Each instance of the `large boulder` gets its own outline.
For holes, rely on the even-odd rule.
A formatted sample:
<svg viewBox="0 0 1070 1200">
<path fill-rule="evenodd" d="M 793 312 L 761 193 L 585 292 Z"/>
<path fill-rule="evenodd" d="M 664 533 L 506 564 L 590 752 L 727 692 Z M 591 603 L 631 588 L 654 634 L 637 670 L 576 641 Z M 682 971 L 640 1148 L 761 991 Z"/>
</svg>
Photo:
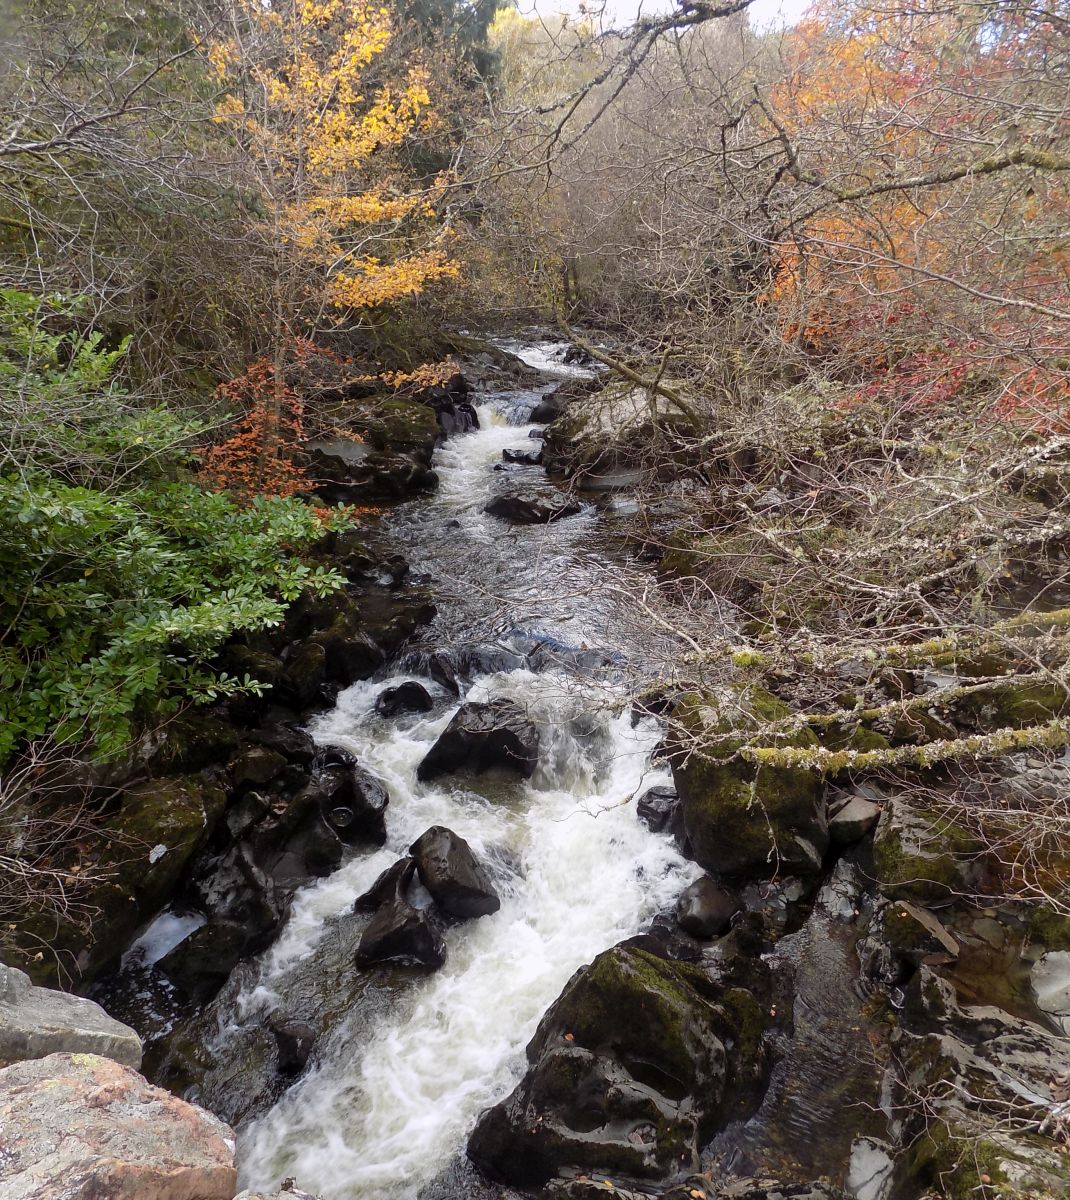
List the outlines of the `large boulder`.
<svg viewBox="0 0 1070 1200">
<path fill-rule="evenodd" d="M 116 960 L 135 932 L 167 903 L 192 857 L 204 845 L 224 810 L 227 795 L 210 773 L 138 781 L 120 791 L 115 804 L 81 839 L 57 850 L 55 868 L 79 873 L 85 881 L 80 897 L 81 911 L 94 910 L 96 914 L 88 928 L 75 906 L 68 912 L 51 907 L 27 914 L 11 934 L 7 954 L 39 984 L 92 979 Z"/>
<path fill-rule="evenodd" d="M 492 914 L 500 909 L 500 900 L 496 890 L 466 841 L 447 828 L 435 826 L 428 829 L 410 848 L 410 854 L 414 857 L 421 882 L 441 909 L 449 915 L 463 919 Z"/>
<path fill-rule="evenodd" d="M 390 797 L 383 783 L 359 763 L 355 756 L 337 747 L 330 747 L 318 754 L 313 764 L 313 783 L 319 795 L 319 811 L 324 821 L 343 842 L 350 846 L 366 842 L 381 846 L 386 840 L 385 816 Z"/>
<path fill-rule="evenodd" d="M 536 525 L 550 523 L 579 513 L 582 507 L 580 503 L 559 493 L 519 492 L 497 496 L 485 506 L 484 512 L 516 525 Z"/>
<path fill-rule="evenodd" d="M 142 1044 L 134 1030 L 112 1018 L 94 1001 L 55 990 L 33 986 L 24 972 L 0 964 L 0 1063 L 7 1064 L 63 1052 L 96 1054 L 133 1068 L 141 1066 Z"/>
<path fill-rule="evenodd" d="M 231 1200 L 236 1190 L 233 1131 L 214 1116 L 151 1085 L 130 1068 L 91 1054 L 56 1054 L 0 1069 L 0 1192 L 6 1200 Z"/>
<path fill-rule="evenodd" d="M 697 1169 L 699 1147 L 720 1121 L 739 1114 L 739 1103 L 754 1090 L 762 1073 L 762 1012 L 754 997 L 742 989 L 722 987 L 696 966 L 664 958 L 627 942 L 604 953 L 577 972 L 544 1017 L 527 1049 L 528 1071 L 511 1096 L 483 1113 L 467 1145 L 470 1159 L 497 1178 L 523 1188 L 539 1187 L 556 1175 L 605 1171 L 616 1178 L 659 1179 Z"/>
<path fill-rule="evenodd" d="M 360 428 L 357 436 L 324 436 L 306 442 L 304 448 L 309 458 L 309 473 L 316 481 L 316 494 L 330 503 L 359 503 L 370 499 L 397 498 L 434 488 L 438 480 L 431 468 L 431 455 L 440 436 L 439 423 L 432 408 L 411 400 L 392 398 L 366 405 L 348 414 L 349 424 Z"/>
<path fill-rule="evenodd" d="M 529 779 L 537 766 L 540 741 L 539 730 L 520 706 L 504 698 L 498 698 L 484 703 L 467 703 L 462 706 L 419 765 L 417 775 L 420 780 L 432 780 L 444 774 L 464 769 L 480 772 L 500 767 Z"/>
<path fill-rule="evenodd" d="M 886 799 L 874 836 L 873 857 L 876 876 L 882 892 L 891 898 L 910 900 L 923 904 L 938 903 L 956 895 L 970 894 L 974 889 L 970 884 L 982 850 L 977 841 L 951 819 L 903 796 Z"/>
<path fill-rule="evenodd" d="M 811 747 L 817 740 L 806 730 L 779 735 L 771 730 L 790 721 L 790 710 L 761 687 L 752 684 L 735 686 L 716 696 L 694 693 L 685 696 L 673 709 L 672 753 L 670 757 L 674 781 L 680 796 L 684 827 L 694 859 L 710 873 L 736 876 L 819 872 L 829 842 L 822 782 L 816 773 L 803 769 L 755 765 L 737 754 L 744 744 Z"/>
</svg>

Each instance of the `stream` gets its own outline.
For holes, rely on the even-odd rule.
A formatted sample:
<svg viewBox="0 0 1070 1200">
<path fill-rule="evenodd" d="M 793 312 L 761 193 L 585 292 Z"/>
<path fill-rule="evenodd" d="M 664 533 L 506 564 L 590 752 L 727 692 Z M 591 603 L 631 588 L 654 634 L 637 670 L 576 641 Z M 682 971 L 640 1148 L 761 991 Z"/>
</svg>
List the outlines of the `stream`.
<svg viewBox="0 0 1070 1200">
<path fill-rule="evenodd" d="M 549 524 L 516 527 L 483 511 L 496 496 L 520 490 L 552 497 L 557 489 L 538 465 L 503 464 L 502 450 L 534 448 L 543 429 L 529 420 L 543 394 L 584 369 L 564 364 L 564 343 L 532 340 L 500 343 L 542 374 L 540 387 L 481 391 L 474 396 L 479 428 L 451 438 L 434 453 L 438 489 L 383 513 L 380 530 L 435 599 L 438 615 L 398 660 L 339 694 L 335 707 L 315 718 L 308 730 L 318 745 L 346 750 L 389 789 L 385 846 L 354 851 L 333 873 L 298 890 L 277 940 L 257 958 L 240 963 L 217 998 L 176 1026 L 170 985 L 147 985 L 152 965 L 204 921 L 174 910 L 158 916 L 124 958 L 135 1003 L 155 1016 L 154 1063 L 169 1055 L 163 1081 L 236 1126 L 241 1187 L 271 1191 L 288 1179 L 325 1200 L 455 1200 L 513 1194 L 489 1187 L 464 1154 L 479 1113 L 507 1096 L 525 1072 L 525 1046 L 575 970 L 671 911 L 684 888 L 703 874 L 668 833 L 654 834 L 637 817 L 635 800 L 649 788 L 672 783 L 669 770 L 655 752 L 665 733 L 656 719 L 633 712 L 627 687 L 653 663 L 671 661 L 675 646 L 634 599 L 648 569 L 621 551 L 611 517 L 629 500 L 603 494 L 573 515 Z M 864 876 L 844 861 L 811 908 L 790 881 L 753 885 L 742 899 L 787 933 L 766 958 L 792 991 L 765 1099 L 748 1119 L 728 1125 L 704 1151 L 703 1168 L 734 1174 L 773 1172 L 844 1183 L 858 1200 L 882 1200 L 886 1161 L 880 1148 L 886 1125 L 858 973 L 855 920 L 866 907 Z M 446 925 L 446 963 L 433 973 L 411 966 L 356 967 L 353 955 L 366 921 L 352 913 L 354 902 L 432 826 L 444 826 L 466 840 L 492 879 L 502 907 L 491 915 Z M 418 781 L 417 768 L 463 702 L 500 698 L 519 704 L 539 732 L 539 763 L 529 780 L 496 773 Z M 280 1080 L 272 1030 L 293 1021 L 312 1029 L 316 1044 L 303 1075 Z M 382 717 L 375 704 L 383 689 L 416 678 L 433 694 L 431 711 Z M 416 883 L 414 904 L 430 907 L 432 898 Z"/>
<path fill-rule="evenodd" d="M 243 1186 L 268 1188 L 289 1177 L 328 1200 L 414 1197 L 458 1155 L 479 1112 L 507 1092 L 523 1071 L 523 1050 L 538 1021 L 574 970 L 672 903 L 682 887 L 699 873 L 666 837 L 654 836 L 635 818 L 633 796 L 670 777 L 649 761 L 661 732 L 649 719 L 635 724 L 611 704 L 612 678 L 585 686 L 571 667 L 576 661 L 613 663 L 619 655 L 615 606 L 602 586 L 612 569 L 596 552 L 598 515 L 593 508 L 550 526 L 512 528 L 482 511 L 494 494 L 519 484 L 550 487 L 537 466 L 495 471 L 505 447 L 530 448 L 528 414 L 544 389 L 486 394 L 478 399 L 479 429 L 452 439 L 435 453 L 440 486 L 434 497 L 411 502 L 388 516 L 389 531 L 416 571 L 428 574 L 440 610 L 430 638 L 472 666 L 467 700 L 505 697 L 522 702 L 541 728 L 540 766 L 532 780 L 447 778 L 433 785 L 416 782 L 416 768 L 459 705 L 443 691 L 430 714 L 383 720 L 373 708 L 381 688 L 410 677 L 406 672 L 349 687 L 310 730 L 319 743 L 344 747 L 384 780 L 391 794 L 387 845 L 298 893 L 287 927 L 237 1001 L 234 1021 L 262 1020 L 285 999 L 288 981 L 332 934 L 332 923 L 430 825 L 445 825 L 463 837 L 493 870 L 503 905 L 498 913 L 447 931 L 447 964 L 433 975 L 412 978 L 373 1019 L 344 1020 L 317 1050 L 317 1064 L 268 1111 L 241 1130 L 238 1152 Z M 526 361 L 561 376 L 570 373 L 551 357 L 563 347 L 540 343 L 523 351 Z"/>
</svg>

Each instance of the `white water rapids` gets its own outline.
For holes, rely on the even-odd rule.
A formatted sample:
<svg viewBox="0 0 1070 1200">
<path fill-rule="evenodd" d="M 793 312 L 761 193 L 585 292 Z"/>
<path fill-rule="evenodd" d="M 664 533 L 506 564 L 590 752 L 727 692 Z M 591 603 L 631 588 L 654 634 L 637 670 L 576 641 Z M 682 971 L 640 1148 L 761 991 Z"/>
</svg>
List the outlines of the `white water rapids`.
<svg viewBox="0 0 1070 1200">
<path fill-rule="evenodd" d="M 335 919 L 430 825 L 445 825 L 461 835 L 494 871 L 503 904 L 499 913 L 450 928 L 446 966 L 414 982 L 388 1010 L 364 1022 L 346 1021 L 318 1046 L 314 1065 L 269 1111 L 240 1131 L 241 1186 L 271 1189 L 288 1177 L 325 1200 L 411 1200 L 462 1151 L 479 1111 L 505 1096 L 524 1071 L 523 1051 L 540 1018 L 575 970 L 667 906 L 697 873 L 664 837 L 651 835 L 636 817 L 633 797 L 666 778 L 649 760 L 660 731 L 611 711 L 604 689 L 586 691 L 573 679 L 523 669 L 478 677 L 466 699 L 506 696 L 522 702 L 541 726 L 540 768 L 530 783 L 454 779 L 417 783 L 415 768 L 458 707 L 441 696 L 433 714 L 384 720 L 373 711 L 381 688 L 406 677 L 356 684 L 311 729 L 318 742 L 344 746 L 384 780 L 390 792 L 387 847 L 358 857 L 297 895 L 288 924 L 262 965 L 259 980 L 240 999 L 241 1019 L 270 1013 L 284 991 L 287 971 L 312 953 Z M 599 588 L 598 566 L 575 550 L 597 517 L 588 512 L 549 528 L 514 530 L 481 512 L 504 478 L 492 469 L 505 447 L 527 448 L 528 426 L 506 424 L 500 405 L 479 408 L 480 430 L 452 440 L 435 455 L 442 486 L 418 519 L 455 522 L 450 535 L 461 548 L 453 569 L 469 576 L 474 594 L 492 587 L 503 571 L 523 569 L 543 605 L 538 628 L 575 646 L 598 643 L 599 606 L 592 602 Z M 544 601 L 567 576 L 558 605 Z"/>
</svg>

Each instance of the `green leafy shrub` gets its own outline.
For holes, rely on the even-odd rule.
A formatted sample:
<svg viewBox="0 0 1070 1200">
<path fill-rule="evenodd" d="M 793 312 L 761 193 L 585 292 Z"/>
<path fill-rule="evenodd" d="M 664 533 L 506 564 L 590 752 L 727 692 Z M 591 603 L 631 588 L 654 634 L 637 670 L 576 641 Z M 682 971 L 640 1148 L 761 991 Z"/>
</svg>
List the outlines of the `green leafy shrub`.
<svg viewBox="0 0 1070 1200">
<path fill-rule="evenodd" d="M 232 634 L 276 625 L 290 602 L 307 589 L 323 595 L 344 582 L 337 573 L 303 563 L 297 553 L 346 520 L 341 512 L 323 517 L 298 499 L 261 498 L 239 508 L 226 494 L 202 491 L 190 474 L 191 448 L 204 427 L 164 407 L 138 407 L 117 382 L 115 372 L 125 347 L 105 349 L 98 334 L 75 331 L 76 305 L 0 290 L 0 442 L 6 451 L 0 472 L 0 762 L 28 740 L 48 735 L 59 741 L 89 740 L 101 759 L 121 753 L 140 721 L 237 691 L 260 691 L 257 680 L 224 674 L 212 663 L 217 650 Z"/>
</svg>

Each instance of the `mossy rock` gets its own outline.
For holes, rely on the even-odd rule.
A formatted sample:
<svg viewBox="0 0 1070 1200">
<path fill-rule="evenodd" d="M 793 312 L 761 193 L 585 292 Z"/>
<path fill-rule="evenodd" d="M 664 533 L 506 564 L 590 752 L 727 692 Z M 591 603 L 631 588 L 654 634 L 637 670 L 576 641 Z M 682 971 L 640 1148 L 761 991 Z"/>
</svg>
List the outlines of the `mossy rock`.
<svg viewBox="0 0 1070 1200">
<path fill-rule="evenodd" d="M 484 1113 L 469 1143 L 469 1157 L 497 1177 L 522 1187 L 538 1187 L 567 1167 L 653 1180 L 696 1168 L 700 1143 L 720 1121 L 738 1113 L 740 1100 L 755 1093 L 763 1072 L 763 1010 L 753 996 L 741 989 L 723 989 L 696 966 L 661 958 L 627 942 L 608 951 L 577 972 L 543 1018 L 527 1050 L 530 1069 L 511 1097 Z"/>
<path fill-rule="evenodd" d="M 360 431 L 368 444 L 378 451 L 422 454 L 429 458 L 435 447 L 440 432 L 437 418 L 432 408 L 416 401 L 393 398 L 377 402 L 368 412 L 357 415 L 352 422 Z"/>
<path fill-rule="evenodd" d="M 93 914 L 88 924 L 80 922 L 75 911 L 59 913 L 31 906 L 10 938 L 12 961 L 29 972 L 37 984 L 87 983 L 118 957 L 139 926 L 156 914 L 169 900 L 187 863 L 206 841 L 226 804 L 226 793 L 209 777 L 194 775 L 144 781 L 125 790 L 117 810 L 82 837 L 80 846 L 67 848 L 64 865 L 91 881 L 78 894 L 79 907 Z"/>
<path fill-rule="evenodd" d="M 820 870 L 829 839 L 822 781 L 816 773 L 803 769 L 756 766 L 734 756 L 743 744 L 815 747 L 818 739 L 807 728 L 788 735 L 776 735 L 770 727 L 791 717 L 789 708 L 756 684 L 739 684 L 716 697 L 690 693 L 674 708 L 672 771 L 681 802 L 684 825 L 696 861 L 712 873 L 735 875 L 790 872 L 812 873 Z"/>
<path fill-rule="evenodd" d="M 1042 947 L 1046 950 L 1063 951 L 1070 951 L 1070 918 L 1059 913 L 1047 906 L 1042 905 L 1032 910 L 1029 918 L 1028 933 L 1030 943 Z"/>
<path fill-rule="evenodd" d="M 208 766 L 227 762 L 238 749 L 239 738 L 236 730 L 218 715 L 198 712 L 185 712 L 163 725 L 151 737 L 158 738 L 158 742 L 148 759 L 149 768 L 163 773 L 197 771 Z"/>
<path fill-rule="evenodd" d="M 961 700 L 956 707 L 960 717 L 967 717 L 983 730 L 1002 728 L 1022 728 L 1049 721 L 1070 711 L 1070 695 L 1064 687 L 1054 683 L 1017 684 L 1009 687 L 996 686 L 982 689 Z"/>
<path fill-rule="evenodd" d="M 912 900 L 925 904 L 945 901 L 955 895 L 970 893 L 975 860 L 980 852 L 980 846 L 968 832 L 956 826 L 947 818 L 901 797 L 891 797 L 884 805 L 874 838 L 873 855 L 876 876 L 882 892 L 893 899 Z"/>
</svg>

